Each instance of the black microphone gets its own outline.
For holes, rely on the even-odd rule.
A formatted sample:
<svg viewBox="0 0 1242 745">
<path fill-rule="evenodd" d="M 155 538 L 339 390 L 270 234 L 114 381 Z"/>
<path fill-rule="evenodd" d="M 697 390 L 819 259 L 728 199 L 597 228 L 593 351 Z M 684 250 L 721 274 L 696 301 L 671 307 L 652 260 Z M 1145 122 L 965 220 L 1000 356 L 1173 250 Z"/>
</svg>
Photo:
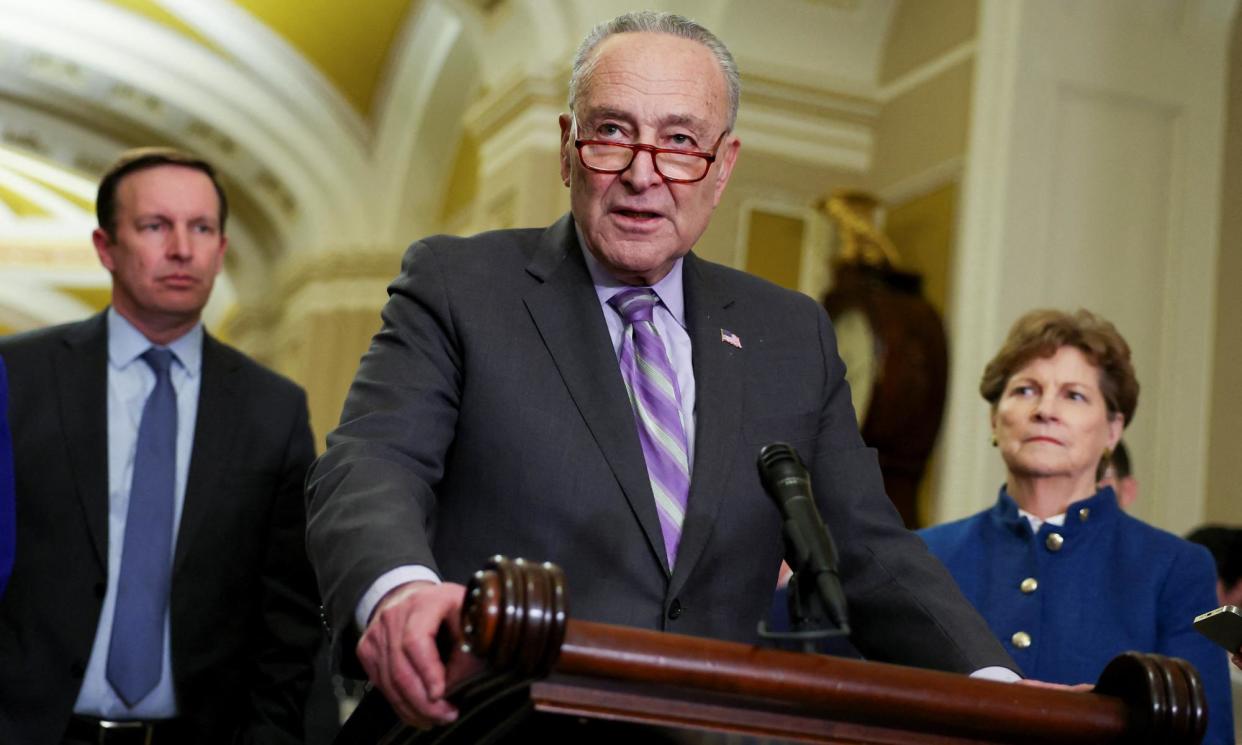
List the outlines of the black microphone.
<svg viewBox="0 0 1242 745">
<path fill-rule="evenodd" d="M 810 477 L 792 446 L 778 442 L 763 447 L 759 453 L 758 466 L 762 482 L 767 492 L 777 504 L 783 517 L 786 542 L 786 559 L 801 581 L 812 580 L 832 622 L 842 630 L 848 629 L 845 597 L 837 572 L 837 553 L 830 534 L 819 514 L 812 496 Z"/>
</svg>

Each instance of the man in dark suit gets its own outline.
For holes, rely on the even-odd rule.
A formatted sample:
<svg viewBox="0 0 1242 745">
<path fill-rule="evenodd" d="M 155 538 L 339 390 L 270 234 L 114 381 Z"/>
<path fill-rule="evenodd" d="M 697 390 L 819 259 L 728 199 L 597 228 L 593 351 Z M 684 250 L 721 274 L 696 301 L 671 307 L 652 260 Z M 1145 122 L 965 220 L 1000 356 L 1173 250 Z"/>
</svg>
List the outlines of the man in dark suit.
<svg viewBox="0 0 1242 745">
<path fill-rule="evenodd" d="M 571 192 L 572 213 L 547 229 L 498 231 L 466 239 L 434 237 L 411 246 L 383 313 L 383 323 L 358 371 L 338 427 L 310 476 L 308 545 L 339 645 L 355 648 L 360 665 L 408 723 L 423 726 L 455 719 L 433 637 L 443 622 L 455 629 L 466 578 L 494 552 L 559 563 L 567 572 L 570 609 L 576 618 L 750 642 L 770 601 L 782 556 L 781 519 L 755 471 L 759 447 L 780 439 L 795 444 L 811 471 L 820 511 L 838 539 L 856 646 L 868 657 L 965 672 L 1012 664 L 940 567 L 905 529 L 885 496 L 875 455 L 861 442 L 828 317 L 813 300 L 691 254 L 725 188 L 740 148 L 732 129 L 738 101 L 737 71 L 726 49 L 706 29 L 676 16 L 646 13 L 624 16 L 595 30 L 581 46 L 570 83 L 570 112 L 561 116 L 561 176 Z"/>
<path fill-rule="evenodd" d="M 207 335 L 199 319 L 226 251 L 227 202 L 210 165 L 173 149 L 143 149 L 125 153 L 100 182 L 94 247 L 113 280 L 111 308 L 91 319 L 0 340 L 0 353 L 8 364 L 18 500 L 17 561 L 0 608 L 0 742 L 45 745 L 60 743 L 301 743 L 304 704 L 319 634 L 313 578 L 305 554 L 302 482 L 314 453 L 304 393 L 297 386 Z"/>
</svg>

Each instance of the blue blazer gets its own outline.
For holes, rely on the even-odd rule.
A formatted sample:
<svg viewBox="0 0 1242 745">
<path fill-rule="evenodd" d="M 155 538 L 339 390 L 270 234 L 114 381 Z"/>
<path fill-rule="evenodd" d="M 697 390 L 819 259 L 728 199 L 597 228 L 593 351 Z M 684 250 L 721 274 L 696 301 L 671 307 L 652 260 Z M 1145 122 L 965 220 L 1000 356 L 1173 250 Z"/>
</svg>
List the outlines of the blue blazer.
<svg viewBox="0 0 1242 745">
<path fill-rule="evenodd" d="M 1193 629 L 1193 617 L 1217 606 L 1214 562 L 1205 548 L 1146 524 L 1120 510 L 1112 489 L 1105 487 L 1089 499 L 1070 505 L 1063 527 L 1044 523 L 1036 533 L 1019 513 L 1017 505 L 1002 486 L 996 505 L 969 518 L 918 531 L 931 550 L 946 566 L 1026 676 L 1040 680 L 1070 684 L 1096 681 L 1109 659 L 1128 650 L 1157 653 L 1189 660 L 1201 673 L 1208 697 L 1209 723 L 1204 743 L 1231 743 L 1233 730 L 1227 662 L 1223 651 Z"/>
<path fill-rule="evenodd" d="M 9 429 L 7 413 L 8 403 L 8 390 L 6 369 L 2 358 L 0 358 L 0 597 L 2 597 L 12 570 L 15 554 L 15 489 L 11 433 Z"/>
</svg>

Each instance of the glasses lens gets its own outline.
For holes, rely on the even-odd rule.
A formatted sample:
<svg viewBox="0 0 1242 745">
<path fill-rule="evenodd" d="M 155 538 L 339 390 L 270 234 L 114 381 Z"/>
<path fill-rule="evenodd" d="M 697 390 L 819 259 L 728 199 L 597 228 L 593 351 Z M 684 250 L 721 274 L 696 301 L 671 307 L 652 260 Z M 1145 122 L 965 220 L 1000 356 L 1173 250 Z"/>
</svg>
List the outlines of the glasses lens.
<svg viewBox="0 0 1242 745">
<path fill-rule="evenodd" d="M 656 155 L 658 171 L 667 178 L 682 180 L 694 180 L 701 179 L 706 173 L 710 164 L 708 160 L 699 155 L 678 153 L 661 152 Z"/>
<path fill-rule="evenodd" d="M 581 148 L 582 161 L 590 168 L 606 171 L 621 171 L 628 167 L 632 157 L 632 150 L 622 146 L 605 144 L 585 144 Z"/>
</svg>

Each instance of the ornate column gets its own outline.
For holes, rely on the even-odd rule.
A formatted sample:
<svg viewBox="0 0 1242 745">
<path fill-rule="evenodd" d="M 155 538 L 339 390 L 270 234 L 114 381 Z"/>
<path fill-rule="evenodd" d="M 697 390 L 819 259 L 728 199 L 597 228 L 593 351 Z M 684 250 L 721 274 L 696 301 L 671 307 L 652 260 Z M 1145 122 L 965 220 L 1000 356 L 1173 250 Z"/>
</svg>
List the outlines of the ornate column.
<svg viewBox="0 0 1242 745">
<path fill-rule="evenodd" d="M 261 307 L 251 307 L 232 318 L 227 334 L 240 348 L 303 385 L 307 391 L 312 427 L 321 450 L 326 434 L 337 425 L 345 397 L 357 370 L 359 360 L 380 325 L 379 312 L 387 298 L 386 287 L 399 271 L 400 255 L 399 249 L 350 246 L 319 252 L 295 264 L 287 264 L 276 279 L 271 299 Z"/>
<path fill-rule="evenodd" d="M 549 72 L 514 79 L 492 90 L 467 111 L 463 123 L 478 147 L 477 189 L 469 232 L 502 228 L 546 225 L 556 220 L 569 206 L 568 192 L 559 179 L 559 114 L 566 110 L 567 76 Z"/>
</svg>

